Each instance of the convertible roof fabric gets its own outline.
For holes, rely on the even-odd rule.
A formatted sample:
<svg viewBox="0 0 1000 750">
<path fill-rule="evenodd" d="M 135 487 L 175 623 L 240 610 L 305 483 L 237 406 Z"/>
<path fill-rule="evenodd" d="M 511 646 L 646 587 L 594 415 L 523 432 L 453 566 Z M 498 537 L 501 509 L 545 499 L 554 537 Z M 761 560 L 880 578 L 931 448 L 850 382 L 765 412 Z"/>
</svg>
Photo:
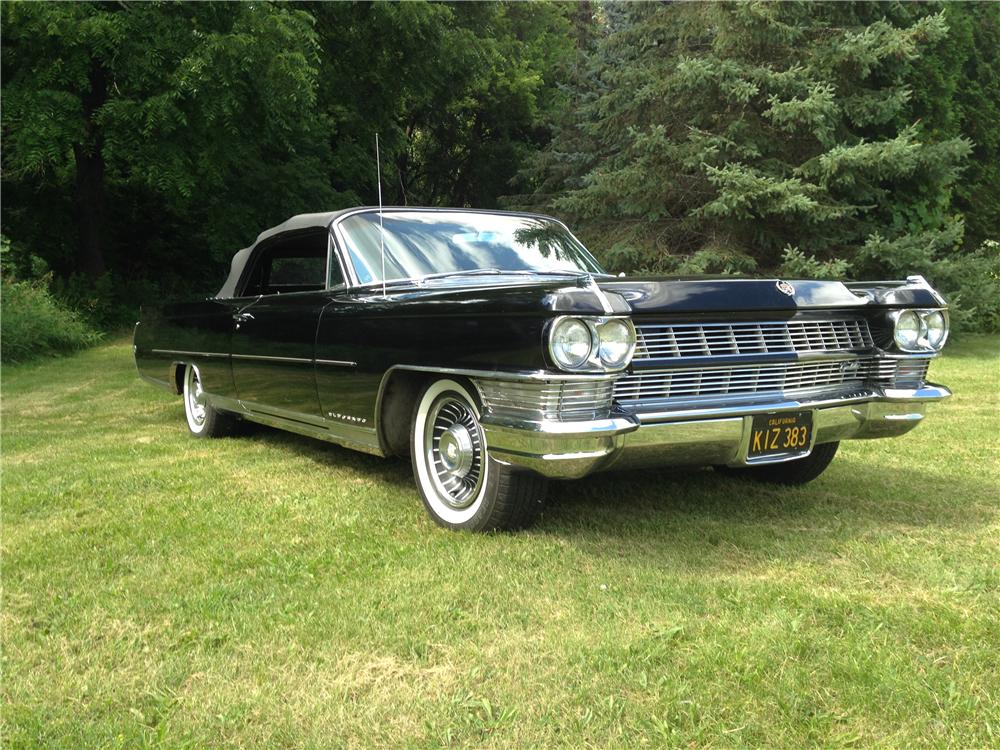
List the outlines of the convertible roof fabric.
<svg viewBox="0 0 1000 750">
<path fill-rule="evenodd" d="M 284 233 L 310 229 L 327 228 L 340 215 L 357 209 L 351 208 L 339 211 L 303 214 L 297 215 L 274 227 L 261 232 L 251 246 L 238 251 L 233 257 L 229 274 L 223 286 L 216 295 L 217 298 L 229 298 L 235 296 L 238 282 L 242 275 L 253 249 L 264 240 Z"/>
<path fill-rule="evenodd" d="M 361 211 L 380 211 L 380 206 L 358 206 L 335 211 L 303 214 L 296 215 L 276 226 L 261 232 L 251 246 L 240 250 L 233 256 L 230 272 L 224 284 L 217 294 L 215 298 L 230 298 L 236 295 L 237 286 L 254 248 L 262 242 L 273 237 L 286 233 L 312 229 L 329 228 L 332 223 L 345 214 Z M 541 214 L 506 211 L 499 211 L 463 208 L 404 206 L 382 206 L 381 211 L 462 212 L 485 213 L 499 213 L 507 215 L 516 215 L 541 217 Z"/>
</svg>

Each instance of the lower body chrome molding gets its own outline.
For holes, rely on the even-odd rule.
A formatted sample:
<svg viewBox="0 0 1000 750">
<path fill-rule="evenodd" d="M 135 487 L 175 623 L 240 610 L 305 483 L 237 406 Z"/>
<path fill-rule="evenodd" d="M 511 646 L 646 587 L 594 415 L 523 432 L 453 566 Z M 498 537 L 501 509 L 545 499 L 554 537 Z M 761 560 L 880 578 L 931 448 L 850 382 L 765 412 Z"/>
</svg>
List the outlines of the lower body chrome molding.
<svg viewBox="0 0 1000 750">
<path fill-rule="evenodd" d="M 842 440 L 895 437 L 910 431 L 922 421 L 927 404 L 949 398 L 949 389 L 929 384 L 913 389 L 881 389 L 814 401 L 791 401 L 735 407 L 621 416 L 586 422 L 516 422 L 484 417 L 482 422 L 491 456 L 496 460 L 529 469 L 551 478 L 576 479 L 598 471 L 654 467 L 712 465 L 745 466 L 753 414 L 808 410 L 813 412 L 814 445 Z M 775 456 L 774 462 L 788 459 Z"/>
</svg>

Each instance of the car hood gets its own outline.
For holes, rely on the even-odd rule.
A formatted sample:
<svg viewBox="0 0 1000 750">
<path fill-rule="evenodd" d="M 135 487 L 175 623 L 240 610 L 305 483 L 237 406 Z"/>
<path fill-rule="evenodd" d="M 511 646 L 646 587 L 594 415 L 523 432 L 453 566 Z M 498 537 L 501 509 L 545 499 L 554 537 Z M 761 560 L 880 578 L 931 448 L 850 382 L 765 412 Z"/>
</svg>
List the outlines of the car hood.
<svg viewBox="0 0 1000 750">
<path fill-rule="evenodd" d="M 713 277 L 645 277 L 604 279 L 526 278 L 505 278 L 487 277 L 457 282 L 389 286 L 384 297 L 379 287 L 344 293 L 342 301 L 363 305 L 368 312 L 391 315 L 418 311 L 435 314 L 535 314 L 539 313 L 632 315 L 763 312 L 778 316 L 795 314 L 800 311 L 895 306 L 940 306 L 945 303 L 922 279 L 896 282 L 846 283 L 838 281 L 765 278 Z"/>
<path fill-rule="evenodd" d="M 894 306 L 943 305 L 943 300 L 919 277 L 900 282 L 846 283 L 841 281 L 765 278 L 713 277 L 663 277 L 653 278 L 618 279 L 600 282 L 599 287 L 609 294 L 621 295 L 634 313 L 743 312 L 762 311 L 779 313 L 812 310 Z"/>
</svg>

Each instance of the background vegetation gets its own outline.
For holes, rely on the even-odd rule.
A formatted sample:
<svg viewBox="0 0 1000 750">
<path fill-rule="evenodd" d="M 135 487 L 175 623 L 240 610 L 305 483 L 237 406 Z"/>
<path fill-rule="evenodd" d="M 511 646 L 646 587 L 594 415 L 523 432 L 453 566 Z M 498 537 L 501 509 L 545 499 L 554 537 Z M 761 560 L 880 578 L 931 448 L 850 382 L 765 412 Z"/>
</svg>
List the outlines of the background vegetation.
<svg viewBox="0 0 1000 750">
<path fill-rule="evenodd" d="M 30 281 L 37 256 L 52 273 L 47 289 L 100 328 L 131 323 L 144 295 L 212 292 L 220 285 L 230 254 L 291 214 L 375 202 L 373 135 L 381 133 L 386 201 L 393 203 L 541 208 L 567 216 L 611 270 L 666 272 L 751 272 L 868 278 L 924 273 L 956 302 L 959 328 L 1000 329 L 1000 140 L 1000 5 L 987 3 L 779 3 L 699 4 L 552 3 L 398 4 L 34 3 L 2 3 L 3 234 L 11 241 L 6 274 Z"/>
</svg>

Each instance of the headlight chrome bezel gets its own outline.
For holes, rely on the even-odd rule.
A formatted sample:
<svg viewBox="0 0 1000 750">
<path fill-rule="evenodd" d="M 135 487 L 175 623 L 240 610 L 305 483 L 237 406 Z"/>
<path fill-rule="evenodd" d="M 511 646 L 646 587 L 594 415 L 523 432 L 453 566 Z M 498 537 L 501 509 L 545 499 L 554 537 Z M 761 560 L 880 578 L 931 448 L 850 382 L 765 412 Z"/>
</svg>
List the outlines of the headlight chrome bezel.
<svg viewBox="0 0 1000 750">
<path fill-rule="evenodd" d="M 939 352 L 947 341 L 950 331 L 948 311 L 944 308 L 923 309 L 908 308 L 893 311 L 888 315 L 892 326 L 892 339 L 895 347 L 901 351 L 909 353 L 934 353 Z M 913 316 L 917 319 L 918 327 L 916 339 L 911 342 L 900 338 L 899 331 L 899 325 L 901 318 Z M 943 332 L 937 341 L 931 341 L 928 335 L 931 329 L 927 322 L 937 315 L 943 320 Z"/>
<path fill-rule="evenodd" d="M 581 373 L 605 373 L 620 372 L 626 369 L 630 364 L 636 348 L 637 336 L 634 325 L 628 317 L 622 316 L 560 316 L 552 321 L 547 330 L 546 337 L 548 356 L 555 367 L 563 371 Z M 555 338 L 560 328 L 574 322 L 582 324 L 589 330 L 591 338 L 591 348 L 586 358 L 577 365 L 573 365 L 560 358 L 556 353 Z M 601 330 L 609 326 L 616 327 L 620 324 L 624 326 L 627 332 L 627 348 L 623 358 L 609 361 L 602 357 L 604 347 L 601 337 Z"/>
</svg>

